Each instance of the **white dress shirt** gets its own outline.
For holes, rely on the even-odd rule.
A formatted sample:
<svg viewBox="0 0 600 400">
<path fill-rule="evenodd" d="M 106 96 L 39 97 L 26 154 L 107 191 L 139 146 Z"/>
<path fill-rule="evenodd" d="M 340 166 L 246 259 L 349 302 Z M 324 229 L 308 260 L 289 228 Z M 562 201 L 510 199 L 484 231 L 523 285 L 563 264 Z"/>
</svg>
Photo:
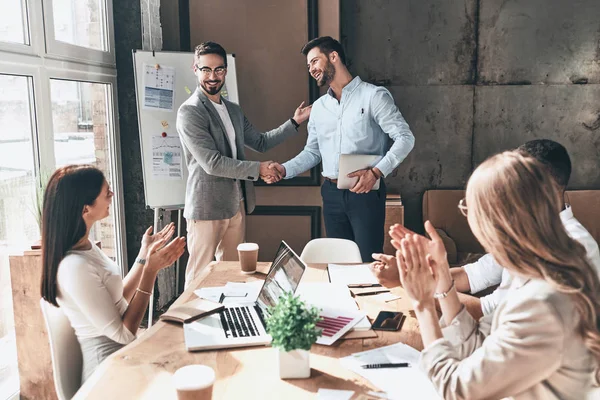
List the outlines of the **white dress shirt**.
<svg viewBox="0 0 600 400">
<path fill-rule="evenodd" d="M 92 248 L 88 250 L 74 250 L 68 252 L 59 265 L 57 277 L 58 291 L 57 302 L 69 320 L 79 338 L 84 339 L 105 336 L 120 344 L 127 344 L 135 339 L 135 335 L 126 328 L 122 321 L 122 317 L 128 307 L 128 303 L 123 296 L 123 282 L 118 266 L 99 249 L 96 245 L 92 243 Z"/>
<path fill-rule="evenodd" d="M 339 172 L 339 155 L 344 154 L 366 154 L 383 156 L 376 166 L 382 173 L 384 177 L 391 173 L 406 157 L 414 146 L 414 137 L 408 125 L 395 104 L 391 94 L 387 89 L 364 82 L 357 76 L 342 89 L 341 100 L 338 102 L 331 88 L 313 104 L 307 128 L 308 136 L 305 148 L 293 159 L 283 164 L 286 171 L 285 179 L 292 178 L 322 162 L 323 168 L 322 176 L 337 180 Z M 390 138 L 394 142 L 388 150 Z"/>
<path fill-rule="evenodd" d="M 491 314 L 505 296 L 511 284 L 512 278 L 509 272 L 497 263 L 491 254 L 487 254 L 476 262 L 463 267 L 467 275 L 472 293 L 476 293 L 494 285 L 500 284 L 498 288 L 491 294 L 480 298 L 483 315 Z M 598 245 L 592 236 L 586 229 L 574 216 L 571 207 L 569 205 L 559 214 L 568 235 L 575 240 L 582 244 L 586 249 L 588 260 L 596 270 L 600 277 L 600 250 Z"/>
</svg>

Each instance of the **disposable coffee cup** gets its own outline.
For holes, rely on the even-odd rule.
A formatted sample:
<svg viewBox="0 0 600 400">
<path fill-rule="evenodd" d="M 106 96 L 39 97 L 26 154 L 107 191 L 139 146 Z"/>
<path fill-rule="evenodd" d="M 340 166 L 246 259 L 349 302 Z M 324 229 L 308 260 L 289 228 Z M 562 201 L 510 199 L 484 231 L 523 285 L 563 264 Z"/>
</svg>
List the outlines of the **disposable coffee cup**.
<svg viewBox="0 0 600 400">
<path fill-rule="evenodd" d="M 252 274 L 256 272 L 259 246 L 255 243 L 241 243 L 237 247 L 242 273 L 247 274 Z"/>
<path fill-rule="evenodd" d="M 215 373 L 213 369 L 207 366 L 198 364 L 185 366 L 177 370 L 173 376 L 173 383 L 177 392 L 178 400 L 212 400 L 212 394 L 215 377 Z"/>
</svg>

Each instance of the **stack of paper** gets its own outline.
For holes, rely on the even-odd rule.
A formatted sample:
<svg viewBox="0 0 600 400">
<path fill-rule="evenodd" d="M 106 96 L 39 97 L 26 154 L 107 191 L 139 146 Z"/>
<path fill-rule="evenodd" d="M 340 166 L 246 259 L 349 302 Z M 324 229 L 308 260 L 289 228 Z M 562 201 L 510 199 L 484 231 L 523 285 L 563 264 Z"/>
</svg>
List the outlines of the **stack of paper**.
<svg viewBox="0 0 600 400">
<path fill-rule="evenodd" d="M 441 399 L 432 384 L 423 372 L 418 369 L 418 364 L 420 353 L 413 348 L 402 343 L 353 354 L 340 360 L 341 364 L 345 367 L 362 376 L 387 393 L 391 399 Z M 397 368 L 365 369 L 361 365 L 370 364 L 395 363 L 406 362 L 410 363 L 411 367 Z"/>
<path fill-rule="evenodd" d="M 206 287 L 193 291 L 197 296 L 205 299 L 224 304 L 249 303 L 256 301 L 259 293 L 263 285 L 263 281 L 259 280 L 245 283 L 233 282 L 227 282 L 226 286 L 216 287 Z"/>
<path fill-rule="evenodd" d="M 373 274 L 369 268 L 369 264 L 349 265 L 328 264 L 328 271 L 331 284 L 332 283 L 338 283 L 346 286 L 349 284 L 378 284 L 377 278 Z"/>
</svg>

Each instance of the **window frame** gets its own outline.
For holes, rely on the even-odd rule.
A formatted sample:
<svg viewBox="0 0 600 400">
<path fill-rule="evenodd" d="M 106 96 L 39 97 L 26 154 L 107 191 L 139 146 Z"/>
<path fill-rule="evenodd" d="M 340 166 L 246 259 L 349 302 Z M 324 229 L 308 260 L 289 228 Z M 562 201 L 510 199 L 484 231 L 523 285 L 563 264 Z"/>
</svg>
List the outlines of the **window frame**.
<svg viewBox="0 0 600 400">
<path fill-rule="evenodd" d="M 120 266 L 122 277 L 128 270 L 124 205 L 123 182 L 120 135 L 118 121 L 117 82 L 116 65 L 89 59 L 79 63 L 67 56 L 46 53 L 43 48 L 44 29 L 41 24 L 33 25 L 37 21 L 42 21 L 42 4 L 52 6 L 49 0 L 22 0 L 27 6 L 30 31 L 30 45 L 23 45 L 5 42 L 0 42 L 0 74 L 4 74 L 31 77 L 33 95 L 32 116 L 32 147 L 36 179 L 39 179 L 41 170 L 55 170 L 54 141 L 50 79 L 60 79 L 105 84 L 109 85 L 107 100 L 107 113 L 109 149 L 109 162 L 114 189 L 113 208 L 115 227 L 116 262 Z M 114 31 L 112 21 L 112 1 L 104 0 L 111 19 L 107 26 L 109 33 L 109 47 L 114 60 Z M 66 45 L 83 49 L 80 46 Z"/>
<path fill-rule="evenodd" d="M 10 42 L 0 41 L 0 52 L 18 53 L 22 54 L 37 55 L 41 55 L 45 50 L 43 44 L 43 29 L 39 28 L 39 27 L 43 26 L 42 9 L 42 3 L 38 0 L 20 0 L 22 7 L 25 7 L 24 15 L 27 23 L 27 32 L 29 36 L 29 44 L 25 44 Z"/>
<path fill-rule="evenodd" d="M 55 40 L 52 7 L 52 0 L 21 0 L 22 7 L 25 7 L 23 14 L 27 21 L 29 44 L 24 44 L 0 41 L 0 74 L 27 77 L 30 83 L 30 101 L 31 147 L 35 179 L 39 180 L 43 170 L 54 171 L 55 164 L 54 134 L 52 112 L 51 79 L 62 79 L 104 84 L 108 84 L 107 97 L 107 120 L 108 128 L 106 132 L 109 145 L 107 154 L 112 182 L 114 188 L 113 209 L 116 263 L 120 266 L 122 278 L 129 270 L 127 255 L 121 149 L 118 114 L 117 75 L 115 56 L 113 13 L 112 0 L 103 0 L 104 11 L 103 15 L 106 31 L 108 51 L 101 51 L 73 45 Z M 18 392 L 8 398 L 18 398 Z M 27 246 L 19 242 L 18 246 Z"/>
<path fill-rule="evenodd" d="M 115 67 L 116 64 L 114 38 L 113 13 L 113 8 L 112 1 L 108 0 L 97 0 L 102 2 L 104 10 L 102 17 L 106 32 L 106 40 L 107 50 L 103 51 L 72 44 L 55 39 L 53 0 L 41 0 L 43 4 L 43 20 L 45 43 L 46 47 L 45 52 L 47 57 L 52 58 Z M 28 0 L 39 2 L 40 0 Z"/>
<path fill-rule="evenodd" d="M 113 200 L 113 215 L 115 226 L 116 261 L 120 266 L 122 277 L 129 270 L 126 255 L 126 234 L 124 212 L 124 196 L 123 191 L 120 137 L 118 121 L 117 87 L 117 76 L 100 72 L 78 71 L 48 68 L 45 83 L 47 87 L 47 104 L 51 105 L 51 80 L 55 79 L 103 84 L 109 87 L 107 99 L 107 113 L 109 149 L 108 155 L 114 195 Z M 51 127 L 47 137 L 46 148 L 51 148 L 51 165 L 52 170 L 56 164 L 54 153 L 54 133 L 51 106 L 48 111 L 47 126 Z"/>
</svg>

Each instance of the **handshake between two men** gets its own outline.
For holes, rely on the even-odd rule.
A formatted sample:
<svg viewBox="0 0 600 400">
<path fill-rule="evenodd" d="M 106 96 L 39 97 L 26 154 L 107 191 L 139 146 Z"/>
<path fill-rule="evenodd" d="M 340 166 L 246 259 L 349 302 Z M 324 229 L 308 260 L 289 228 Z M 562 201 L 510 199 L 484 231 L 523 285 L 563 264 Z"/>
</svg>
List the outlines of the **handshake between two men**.
<svg viewBox="0 0 600 400">
<path fill-rule="evenodd" d="M 364 193 L 368 193 L 373 187 L 382 174 L 377 168 L 369 168 L 367 169 L 362 169 L 348 174 L 348 177 L 354 177 L 358 178 L 356 183 L 350 190 L 351 192 L 359 194 Z M 284 166 L 274 161 L 266 161 L 260 163 L 260 177 L 268 184 L 275 183 L 286 177 L 286 170 Z"/>
<path fill-rule="evenodd" d="M 272 161 L 266 161 L 260 163 L 260 177 L 265 183 L 270 184 L 278 182 L 286 176 L 286 172 L 284 167 L 280 164 L 276 162 Z"/>
</svg>

